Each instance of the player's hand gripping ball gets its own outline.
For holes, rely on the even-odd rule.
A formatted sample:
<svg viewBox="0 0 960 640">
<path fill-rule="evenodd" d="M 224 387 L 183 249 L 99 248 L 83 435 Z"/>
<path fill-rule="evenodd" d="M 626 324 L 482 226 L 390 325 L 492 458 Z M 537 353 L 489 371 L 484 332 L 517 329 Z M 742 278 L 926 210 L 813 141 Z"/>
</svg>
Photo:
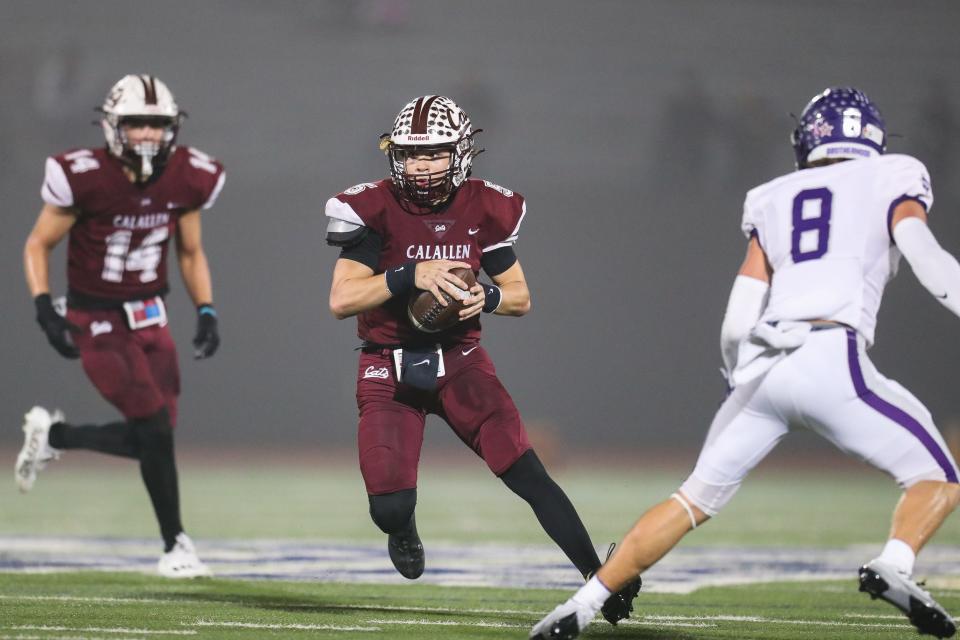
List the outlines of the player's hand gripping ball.
<svg viewBox="0 0 960 640">
<path fill-rule="evenodd" d="M 436 333 L 454 326 L 459 320 L 459 312 L 466 307 L 462 302 L 470 296 L 469 291 L 464 290 L 461 297 L 455 299 L 442 289 L 440 291 L 444 298 L 448 302 L 447 306 L 443 306 L 430 291 L 418 290 L 411 294 L 407 307 L 408 317 L 415 328 L 426 333 Z M 449 271 L 462 280 L 471 288 L 476 282 L 476 278 L 472 270 L 467 268 L 454 268 Z"/>
</svg>

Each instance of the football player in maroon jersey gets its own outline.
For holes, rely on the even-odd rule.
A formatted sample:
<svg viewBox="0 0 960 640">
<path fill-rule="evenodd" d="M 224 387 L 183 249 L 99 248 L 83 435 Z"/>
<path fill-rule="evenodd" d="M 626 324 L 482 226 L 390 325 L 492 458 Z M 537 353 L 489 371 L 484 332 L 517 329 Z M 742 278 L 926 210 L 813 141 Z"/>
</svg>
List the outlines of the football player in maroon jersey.
<svg viewBox="0 0 960 640">
<path fill-rule="evenodd" d="M 371 518 L 388 536 L 388 551 L 395 568 L 408 579 L 420 577 L 426 562 L 415 522 L 417 472 L 426 414 L 439 415 L 510 489 L 529 503 L 542 526 L 584 576 L 590 575 L 601 563 L 573 504 L 547 473 L 530 444 L 516 406 L 497 376 L 492 361 L 480 342 L 480 312 L 520 317 L 530 310 L 530 296 L 524 274 L 513 247 L 527 209 L 522 195 L 487 181 L 469 178 L 473 158 L 478 154 L 470 118 L 448 97 L 428 95 L 413 100 L 398 113 L 391 133 L 381 136 L 381 149 L 388 155 L 391 178 L 352 187 L 327 201 L 328 242 L 342 251 L 334 269 L 329 308 L 338 319 L 356 316 L 362 345 L 357 380 L 359 462 L 368 494 Z M 407 301 L 415 290 L 431 291 L 442 302 L 442 291 L 465 300 L 456 325 L 433 334 L 416 330 L 408 317 Z M 638 580 L 609 600 L 603 614 L 613 623 L 628 616 L 640 584 Z M 456 266 L 485 271 L 493 282 L 469 287 L 451 272 Z"/>
<path fill-rule="evenodd" d="M 217 314 L 212 304 L 211 276 L 201 241 L 201 211 L 212 207 L 226 178 L 221 164 L 199 150 L 174 144 L 183 116 L 166 84 L 151 75 L 127 75 L 112 87 L 102 106 L 106 148 L 73 150 L 47 159 L 42 191 L 43 207 L 26 242 L 24 256 L 26 279 L 36 307 L 37 319 L 52 346 L 65 358 L 79 358 L 92 384 L 124 416 L 122 421 L 101 425 L 70 425 L 60 412 L 34 407 L 26 415 L 24 444 L 16 462 L 16 480 L 21 491 L 30 491 L 40 469 L 66 449 L 86 449 L 139 460 L 140 470 L 158 520 L 164 544 L 157 571 L 166 577 L 196 577 L 210 574 L 181 525 L 173 436 L 180 388 L 177 355 L 167 324 L 164 297 L 168 291 L 167 258 L 170 235 L 176 237 L 177 259 L 186 288 L 198 311 L 197 331 L 193 342 L 196 359 L 212 356 L 218 348 Z M 49 254 L 64 237 L 68 237 L 66 313 L 61 316 L 52 303 L 49 284 Z"/>
</svg>

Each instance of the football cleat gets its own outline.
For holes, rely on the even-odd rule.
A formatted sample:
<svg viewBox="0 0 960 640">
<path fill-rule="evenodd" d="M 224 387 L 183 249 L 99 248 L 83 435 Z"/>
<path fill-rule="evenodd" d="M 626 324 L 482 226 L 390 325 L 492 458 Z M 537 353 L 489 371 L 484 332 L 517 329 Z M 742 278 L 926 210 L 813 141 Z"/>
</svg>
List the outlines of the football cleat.
<svg viewBox="0 0 960 640">
<path fill-rule="evenodd" d="M 956 626 L 955 622 L 942 606 L 937 603 L 928 592 L 922 589 L 906 574 L 901 572 L 885 561 L 875 559 L 859 569 L 859 590 L 868 593 L 872 599 L 880 598 L 895 606 L 904 613 L 921 634 L 928 634 L 940 638 L 949 638 L 955 634 Z"/>
<path fill-rule="evenodd" d="M 389 556 L 394 566 L 401 575 L 411 580 L 419 578 L 423 574 L 425 567 L 425 554 L 423 546 L 416 529 L 415 518 L 411 517 L 410 523 L 405 530 L 388 536 L 388 550 Z"/>
<path fill-rule="evenodd" d="M 587 627 L 595 616 L 595 612 L 591 611 L 588 606 L 580 603 L 571 598 L 565 603 L 558 606 L 534 626 L 529 635 L 529 639 L 572 640 L 578 637 L 581 631 Z"/>
<path fill-rule="evenodd" d="M 639 576 L 631 581 L 621 589 L 610 596 L 601 608 L 602 615 L 610 624 L 615 625 L 621 620 L 629 618 L 634 608 L 633 601 L 639 593 L 642 582 Z"/>
<path fill-rule="evenodd" d="M 176 542 L 173 548 L 162 555 L 158 562 L 157 570 L 161 576 L 169 578 L 185 578 L 212 577 L 212 572 L 198 557 L 193 543 L 186 533 L 182 532 L 176 536 Z"/>
<path fill-rule="evenodd" d="M 606 620 L 612 625 L 616 625 L 620 620 L 629 618 L 633 610 L 633 601 L 639 593 L 642 583 L 639 575 L 635 579 L 629 582 L 622 588 L 609 597 L 601 609 L 601 613 Z M 605 562 L 609 560 L 617 544 L 613 543 L 609 546 Z M 592 573 L 587 576 L 587 581 L 594 575 Z"/>
<path fill-rule="evenodd" d="M 64 421 L 64 414 L 56 409 L 52 414 L 42 407 L 35 406 L 25 414 L 22 429 L 24 433 L 24 443 L 17 457 L 15 467 L 15 480 L 20 491 L 25 493 L 31 490 L 35 482 L 37 473 L 43 469 L 49 461 L 59 459 L 61 451 L 50 446 L 48 438 L 51 424 Z"/>
</svg>

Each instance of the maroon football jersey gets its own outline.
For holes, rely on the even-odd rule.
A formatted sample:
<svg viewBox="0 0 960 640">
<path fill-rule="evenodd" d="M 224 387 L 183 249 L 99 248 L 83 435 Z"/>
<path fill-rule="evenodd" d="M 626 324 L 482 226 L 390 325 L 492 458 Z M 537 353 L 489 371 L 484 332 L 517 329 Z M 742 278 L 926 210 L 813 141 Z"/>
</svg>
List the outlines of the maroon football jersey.
<svg viewBox="0 0 960 640">
<path fill-rule="evenodd" d="M 480 271 L 482 253 L 515 243 L 526 209 L 524 198 L 519 194 L 484 180 L 467 179 L 456 192 L 451 203 L 440 212 L 423 215 L 410 214 L 402 208 L 394 195 L 390 180 L 359 184 L 330 199 L 325 207 L 327 216 L 368 227 L 380 235 L 382 246 L 376 274 L 413 260 L 417 262 L 442 259 L 466 262 L 476 272 Z M 476 316 L 438 334 L 426 334 L 418 331 L 411 325 L 406 312 L 407 297 L 394 297 L 382 305 L 358 315 L 358 334 L 361 339 L 382 345 L 462 342 L 480 339 L 480 321 Z"/>
<path fill-rule="evenodd" d="M 68 286 L 71 292 L 92 298 L 121 301 L 141 299 L 167 292 L 167 260 L 169 239 L 175 232 L 179 215 L 185 212 L 212 207 L 226 178 L 222 165 L 211 157 L 193 148 L 179 146 L 174 149 L 159 176 L 145 185 L 132 183 L 123 171 L 121 163 L 105 149 L 77 149 L 47 159 L 46 172 L 41 194 L 44 202 L 77 211 L 77 220 L 70 230 L 67 257 Z"/>
</svg>

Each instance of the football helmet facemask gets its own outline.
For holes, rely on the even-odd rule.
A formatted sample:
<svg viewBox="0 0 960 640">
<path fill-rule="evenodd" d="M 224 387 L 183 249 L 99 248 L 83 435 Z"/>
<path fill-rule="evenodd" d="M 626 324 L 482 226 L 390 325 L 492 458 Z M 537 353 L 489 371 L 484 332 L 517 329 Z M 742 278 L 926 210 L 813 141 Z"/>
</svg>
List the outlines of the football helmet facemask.
<svg viewBox="0 0 960 640">
<path fill-rule="evenodd" d="M 109 91 L 100 110 L 104 115 L 100 122 L 102 126 L 109 151 L 134 172 L 139 182 L 146 182 L 163 167 L 173 146 L 182 121 L 186 114 L 180 111 L 172 93 L 165 83 L 153 76 L 145 74 L 136 75 L 130 74 L 118 81 Z M 129 141 L 124 126 L 146 126 L 164 130 L 160 142 L 145 141 L 134 144 Z"/>
<path fill-rule="evenodd" d="M 879 110 L 863 92 L 853 87 L 832 87 L 815 96 L 804 109 L 791 136 L 798 169 L 807 168 L 821 161 L 865 158 L 883 154 L 886 149 L 886 134 L 884 120 Z"/>
<path fill-rule="evenodd" d="M 442 208 L 471 173 L 472 159 L 483 151 L 475 147 L 474 136 L 482 130 L 473 130 L 471 121 L 465 112 L 447 96 L 425 95 L 410 101 L 396 116 L 392 131 L 381 135 L 380 147 L 388 157 L 392 180 L 401 205 L 409 212 L 419 214 L 429 213 Z M 423 154 L 431 157 L 449 152 L 449 165 L 441 171 L 411 175 L 406 172 L 406 159 Z"/>
</svg>

